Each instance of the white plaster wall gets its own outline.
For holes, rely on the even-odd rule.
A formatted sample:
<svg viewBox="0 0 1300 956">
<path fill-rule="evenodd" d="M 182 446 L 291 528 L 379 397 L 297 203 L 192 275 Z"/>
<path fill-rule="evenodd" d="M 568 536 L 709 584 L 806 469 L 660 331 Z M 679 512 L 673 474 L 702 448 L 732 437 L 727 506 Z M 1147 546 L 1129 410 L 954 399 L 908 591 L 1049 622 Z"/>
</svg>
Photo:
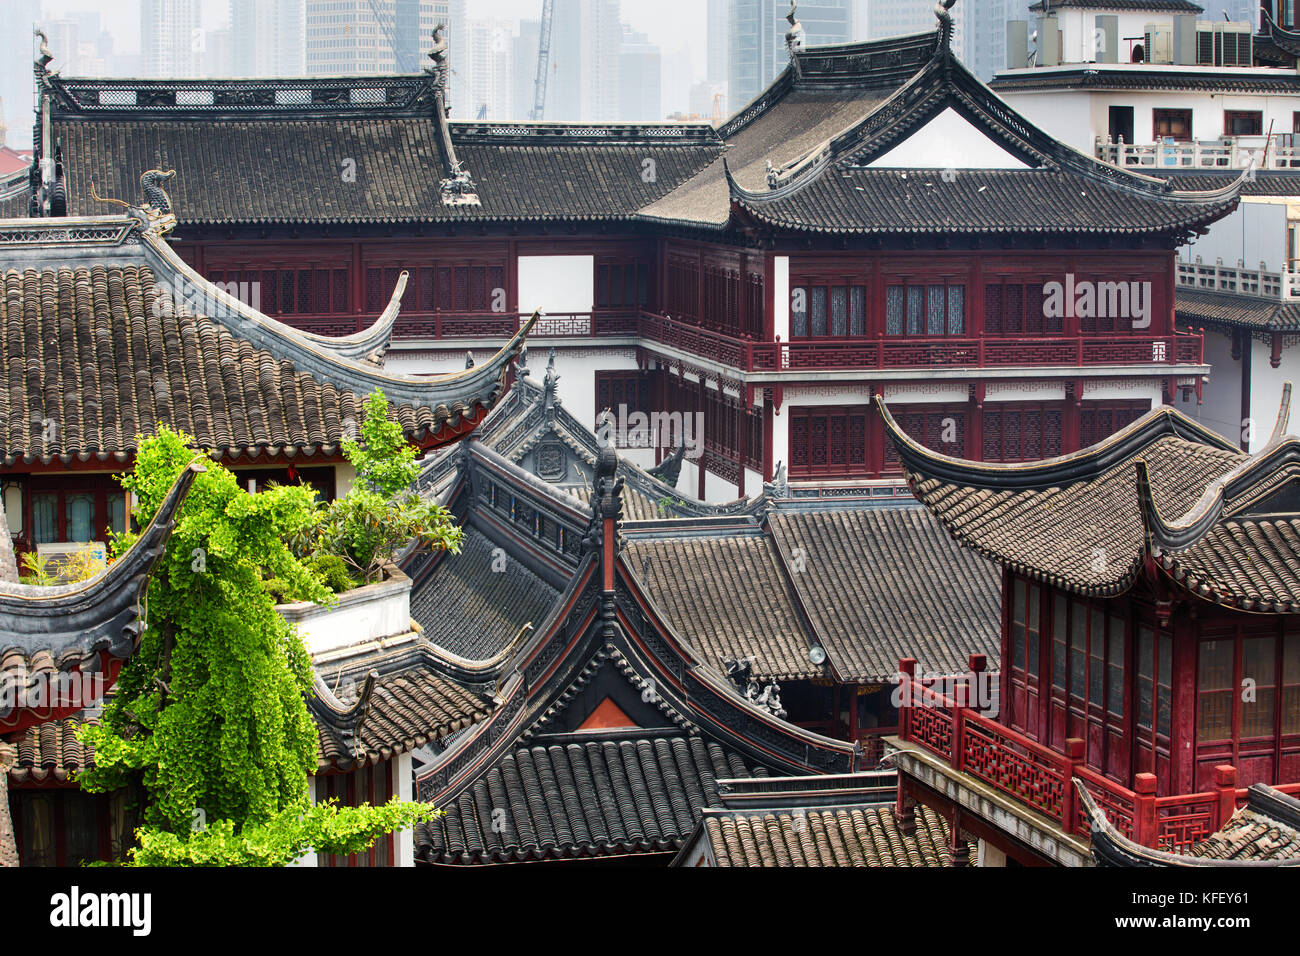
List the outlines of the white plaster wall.
<svg viewBox="0 0 1300 956">
<path fill-rule="evenodd" d="M 557 393 L 563 406 L 583 424 L 594 431 L 596 419 L 595 375 L 597 370 L 630 370 L 638 368 L 634 349 L 568 350 L 556 349 L 556 370 L 560 377 Z M 532 380 L 540 384 L 544 375 L 548 357 L 539 349 L 528 353 Z"/>
<path fill-rule="evenodd" d="M 784 463 L 788 474 L 790 463 L 789 430 L 790 407 L 788 403 L 783 405 L 779 413 L 773 416 L 773 470 L 778 463 Z"/>
<path fill-rule="evenodd" d="M 547 313 L 590 312 L 594 303 L 594 256 L 518 256 L 518 300 L 520 311 L 528 313 L 537 308 Z"/>
<path fill-rule="evenodd" d="M 774 334 L 781 342 L 788 342 L 790 338 L 790 279 L 789 274 L 790 258 L 786 256 L 774 256 Z"/>
<path fill-rule="evenodd" d="M 967 385 L 926 385 L 920 386 L 903 383 L 886 383 L 884 387 L 884 398 L 887 404 L 963 404 L 968 401 L 969 389 Z"/>
<path fill-rule="evenodd" d="M 1252 453 L 1256 452 L 1267 443 L 1275 423 L 1282 396 L 1283 385 L 1288 381 L 1300 388 L 1300 346 L 1294 345 L 1283 350 L 1280 365 L 1276 370 L 1269 364 L 1270 348 L 1269 343 L 1251 339 L 1250 416 L 1254 423 L 1253 438 L 1248 449 Z M 1296 402 L 1293 389 L 1293 396 L 1290 408 L 1291 423 L 1287 430 L 1293 434 L 1300 430 L 1300 422 L 1296 418 Z"/>
<path fill-rule="evenodd" d="M 411 581 L 404 577 L 364 586 L 341 594 L 333 607 L 327 608 L 307 602 L 277 606 L 277 611 L 297 628 L 309 652 L 317 654 L 367 641 L 404 634 L 410 631 L 410 601 Z"/>
<path fill-rule="evenodd" d="M 316 868 L 318 864 L 317 851 L 313 848 L 297 860 L 290 863 L 289 868 Z M 313 776 L 308 779 L 307 793 L 311 806 L 317 805 L 317 791 L 318 779 Z"/>
<path fill-rule="evenodd" d="M 1202 390 L 1202 402 L 1198 405 L 1194 392 L 1186 403 L 1179 398 L 1174 403 L 1180 411 L 1236 444 L 1241 439 L 1240 404 L 1242 363 L 1231 358 L 1231 337 L 1207 328 L 1204 335 L 1204 358 L 1213 370 Z"/>
<path fill-rule="evenodd" d="M 1221 258 L 1224 266 L 1234 267 L 1241 261 L 1246 269 L 1257 269 L 1263 261 L 1267 271 L 1278 272 L 1283 270 L 1287 257 L 1287 230 L 1288 208 L 1285 197 L 1259 197 L 1262 201 L 1244 200 L 1233 213 L 1211 225 L 1206 235 L 1195 238 L 1180 250 L 1180 256 L 1194 262 L 1199 255 L 1205 264 L 1212 265 Z"/>
<path fill-rule="evenodd" d="M 991 139 L 950 107 L 935 117 L 904 141 L 869 164 L 873 168 L 930 169 L 1024 169 L 1027 165 Z"/>
<path fill-rule="evenodd" d="M 762 475 L 750 469 L 745 468 L 746 495 L 749 497 L 755 497 L 761 493 L 764 479 Z"/>
<path fill-rule="evenodd" d="M 868 385 L 849 386 L 822 386 L 802 388 L 788 387 L 784 390 L 784 401 L 786 405 L 802 407 L 870 404 L 872 400 L 872 393 Z"/>
<path fill-rule="evenodd" d="M 1109 106 L 1131 106 L 1134 111 L 1134 143 L 1150 145 L 1153 141 L 1153 109 L 1190 109 L 1192 113 L 1192 137 L 1198 141 L 1215 141 L 1224 135 L 1224 111 L 1258 111 L 1262 113 L 1262 128 L 1265 133 L 1272 122 L 1275 133 L 1291 131 L 1295 97 L 1283 95 L 1246 95 L 1172 90 L 1148 93 L 1129 90 L 1051 91 L 1006 91 L 1000 95 L 1019 112 L 1049 133 L 1085 153 L 1093 156 L 1097 137 L 1105 138 L 1109 131 Z M 1136 72 L 1156 72 L 1180 69 L 1176 66 L 1147 65 L 1128 68 Z M 1263 137 L 1238 137 L 1243 145 L 1262 145 Z M 1248 74 L 1256 71 L 1242 69 L 1229 72 Z"/>
<path fill-rule="evenodd" d="M 350 491 L 356 481 L 356 469 L 351 463 L 347 461 L 335 464 L 335 492 L 337 497 L 342 497 Z"/>
<path fill-rule="evenodd" d="M 406 753 L 389 762 L 392 774 L 392 792 L 399 801 L 410 801 L 414 800 L 413 789 L 412 758 L 410 754 Z M 399 867 L 414 867 L 414 839 L 413 828 L 394 833 L 394 840 L 396 851 L 394 864 Z"/>
<path fill-rule="evenodd" d="M 1163 394 L 1161 381 L 1153 379 L 1138 379 L 1133 381 L 1119 380 L 1084 381 L 1082 398 L 1086 401 L 1098 401 L 1119 400 L 1128 401 L 1147 400 L 1153 407 L 1162 403 Z"/>
<path fill-rule="evenodd" d="M 1094 119 L 1089 94 L 1057 93 L 1006 92 L 999 94 L 1005 101 L 1028 120 L 1068 145 L 1088 154 L 1093 154 Z M 1104 135 L 1105 126 L 1103 122 L 1102 130 Z"/>
<path fill-rule="evenodd" d="M 1065 383 L 989 383 L 986 384 L 985 403 L 1028 401 L 1060 401 L 1065 399 Z"/>
<path fill-rule="evenodd" d="M 560 376 L 558 394 L 564 407 L 590 428 L 595 427 L 595 375 L 597 370 L 632 370 L 638 368 L 634 348 L 584 349 L 583 348 L 556 348 L 556 371 Z M 390 371 L 406 374 L 424 374 L 463 370 L 465 351 L 450 352 L 392 352 L 385 367 Z M 530 373 L 533 381 L 539 384 L 544 376 L 550 350 L 543 347 L 531 347 L 528 356 Z M 495 351 L 475 350 L 475 364 L 481 364 L 491 358 Z"/>
</svg>

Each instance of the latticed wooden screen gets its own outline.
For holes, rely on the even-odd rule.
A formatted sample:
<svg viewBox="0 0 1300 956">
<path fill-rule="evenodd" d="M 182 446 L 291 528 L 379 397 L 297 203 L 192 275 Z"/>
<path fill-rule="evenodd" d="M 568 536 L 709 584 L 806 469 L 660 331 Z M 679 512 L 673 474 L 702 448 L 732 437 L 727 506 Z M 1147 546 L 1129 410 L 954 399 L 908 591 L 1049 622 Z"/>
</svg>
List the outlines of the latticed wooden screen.
<svg viewBox="0 0 1300 956">
<path fill-rule="evenodd" d="M 964 411 L 946 410 L 940 407 L 930 410 L 903 407 L 893 410 L 895 419 L 906 433 L 915 440 L 932 450 L 951 457 L 966 457 L 967 416 Z M 896 471 L 900 466 L 898 457 L 892 441 L 885 441 L 885 463 Z"/>
<path fill-rule="evenodd" d="M 403 300 L 404 312 L 486 312 L 502 301 L 496 290 L 505 290 L 505 264 L 479 265 L 439 265 L 409 268 L 408 290 Z M 370 266 L 366 269 L 365 311 L 371 315 L 385 309 L 403 268 Z"/>
<path fill-rule="evenodd" d="M 1063 318 L 1059 316 L 1048 317 L 1044 313 L 1043 283 L 1033 283 L 986 284 L 984 292 L 985 300 L 984 329 L 987 336 L 1061 335 L 1063 330 Z"/>
<path fill-rule="evenodd" d="M 1002 408 L 986 404 L 983 415 L 982 457 L 984 461 L 997 462 L 1031 461 L 1062 454 L 1062 411 L 1058 408 L 1040 408 L 1016 406 Z"/>
<path fill-rule="evenodd" d="M 1150 402 L 1130 402 L 1095 404 L 1085 402 L 1081 410 L 1080 419 L 1080 437 L 1081 447 L 1089 447 L 1102 441 L 1120 429 L 1138 419 L 1150 409 Z"/>
<path fill-rule="evenodd" d="M 792 410 L 790 428 L 790 470 L 792 476 L 856 476 L 865 474 L 868 466 L 868 438 L 869 406 L 856 406 L 849 408 L 808 408 Z"/>
</svg>

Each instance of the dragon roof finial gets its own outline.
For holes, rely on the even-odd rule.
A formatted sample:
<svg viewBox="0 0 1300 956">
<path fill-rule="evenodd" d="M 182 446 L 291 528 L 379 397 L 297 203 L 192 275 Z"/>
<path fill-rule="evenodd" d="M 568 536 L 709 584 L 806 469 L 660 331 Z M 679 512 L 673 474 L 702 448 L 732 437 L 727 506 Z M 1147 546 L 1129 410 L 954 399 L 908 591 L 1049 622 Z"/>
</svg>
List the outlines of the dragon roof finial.
<svg viewBox="0 0 1300 956">
<path fill-rule="evenodd" d="M 790 28 L 787 32 L 785 37 L 787 49 L 792 55 L 803 50 L 805 45 L 805 30 L 796 15 L 797 0 L 792 0 L 790 9 L 786 15 L 786 19 L 790 24 Z"/>
<path fill-rule="evenodd" d="M 957 0 L 938 0 L 933 8 L 939 23 L 939 31 L 938 46 L 941 51 L 949 51 L 954 28 L 954 22 L 950 10 L 955 4 Z"/>
</svg>

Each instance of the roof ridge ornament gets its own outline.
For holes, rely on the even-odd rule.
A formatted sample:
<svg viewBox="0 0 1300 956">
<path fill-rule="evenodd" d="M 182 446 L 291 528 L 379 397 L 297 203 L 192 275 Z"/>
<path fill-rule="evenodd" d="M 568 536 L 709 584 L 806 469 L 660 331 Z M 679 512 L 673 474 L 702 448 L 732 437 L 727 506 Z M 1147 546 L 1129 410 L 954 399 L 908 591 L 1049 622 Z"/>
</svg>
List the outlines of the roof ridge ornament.
<svg viewBox="0 0 1300 956">
<path fill-rule="evenodd" d="M 785 42 L 788 51 L 793 61 L 796 53 L 804 52 L 806 37 L 804 28 L 796 16 L 797 0 L 792 0 L 791 7 L 785 17 L 790 24 L 790 28 L 785 35 Z"/>
<path fill-rule="evenodd" d="M 934 7 L 934 12 L 939 23 L 938 38 L 936 53 L 951 56 L 951 41 L 954 30 L 954 22 L 950 10 L 955 4 L 956 0 L 939 0 Z"/>
<path fill-rule="evenodd" d="M 150 169 L 141 174 L 139 181 L 144 200 L 140 206 L 135 206 L 122 200 L 100 196 L 97 192 L 93 179 L 90 184 L 91 197 L 97 201 L 117 204 L 127 209 L 130 216 L 138 221 L 144 233 L 160 236 L 168 235 L 177 226 L 177 218 L 174 214 L 172 201 L 161 184 L 176 177 L 176 170 Z"/>
<path fill-rule="evenodd" d="M 424 68 L 424 72 L 431 74 L 436 85 L 440 88 L 445 89 L 448 73 L 448 65 L 447 56 L 449 45 L 448 41 L 443 35 L 447 28 L 446 23 L 439 23 L 433 29 L 431 35 L 434 42 L 426 57 L 433 63 Z"/>
</svg>

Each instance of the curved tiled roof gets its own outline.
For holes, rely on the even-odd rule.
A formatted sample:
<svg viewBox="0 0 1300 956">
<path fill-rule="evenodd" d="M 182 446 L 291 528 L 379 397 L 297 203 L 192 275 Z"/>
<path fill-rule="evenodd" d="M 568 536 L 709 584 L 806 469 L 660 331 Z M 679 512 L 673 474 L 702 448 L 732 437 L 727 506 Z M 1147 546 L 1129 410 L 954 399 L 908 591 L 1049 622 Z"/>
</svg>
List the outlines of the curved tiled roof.
<svg viewBox="0 0 1300 956">
<path fill-rule="evenodd" d="M 1079 593 L 1118 594 L 1132 585 L 1149 556 L 1182 588 L 1208 601 L 1264 613 L 1296 613 L 1300 607 L 1300 439 L 1284 435 L 1291 396 L 1288 384 L 1273 435 L 1257 455 L 1242 454 L 1170 408 L 1155 410 L 1101 443 L 1070 456 L 1022 466 L 962 462 L 927 451 L 904 436 L 886 410 L 887 426 L 901 455 L 916 495 L 960 542 L 1019 571 Z"/>
<path fill-rule="evenodd" d="M 340 699 L 329 690 L 335 678 L 317 679 L 316 695 L 308 700 L 318 727 L 318 769 L 346 770 L 384 761 L 442 738 L 486 718 L 492 711 L 491 702 L 435 674 L 423 660 L 363 681 L 355 697 Z"/>
<path fill-rule="evenodd" d="M 627 559 L 643 580 L 648 594 L 679 630 L 719 673 L 724 672 L 722 658 L 754 656 L 754 677 L 788 680 L 822 677 L 822 668 L 809 662 L 810 637 L 796 604 L 796 598 L 782 571 L 775 544 L 763 534 L 720 537 L 687 536 L 656 540 L 631 540 L 625 548 Z"/>
<path fill-rule="evenodd" d="M 1176 296 L 1176 314 L 1179 322 L 1193 326 L 1204 324 L 1252 329 L 1271 332 L 1300 332 L 1300 304 L 1284 302 L 1255 296 L 1243 296 L 1212 292 L 1194 292 L 1178 289 Z"/>
<path fill-rule="evenodd" d="M 1000 653 L 1000 577 L 993 563 L 959 546 L 923 508 L 888 508 L 777 512 L 770 517 L 772 532 L 788 566 L 804 568 L 791 578 L 837 673 L 845 682 L 887 682 L 897 671 L 899 659 L 916 658 L 924 671 L 937 674 L 966 673 L 970 654 L 983 654 L 996 661 Z"/>
<path fill-rule="evenodd" d="M 333 454 L 363 418 L 363 398 L 377 388 L 390 397 L 390 415 L 401 424 L 408 439 L 429 446 L 455 441 L 483 417 L 502 393 L 509 361 L 519 352 L 532 319 L 486 364 L 460 372 L 427 378 L 393 375 L 338 354 L 356 341 L 332 342 L 291 329 L 234 300 L 198 275 L 155 235 L 140 232 L 133 218 L 86 220 L 36 220 L 2 226 L 19 266 L 0 275 L 0 459 L 4 464 L 79 460 L 125 462 L 136 449 L 137 435 L 151 435 L 161 423 L 190 432 L 201 446 L 232 456 Z M 368 331 L 358 342 L 373 344 Z"/>
<path fill-rule="evenodd" d="M 84 723 L 76 719 L 66 719 L 58 721 L 48 721 L 28 727 L 18 739 L 10 743 L 13 752 L 7 775 L 12 785 L 55 785 L 73 782 L 76 773 L 95 767 L 93 747 L 83 745 L 76 739 L 76 730 Z M 98 725 L 98 719 L 89 719 L 84 724 Z"/>
<path fill-rule="evenodd" d="M 474 661 L 491 659 L 508 647 L 526 624 L 540 625 L 561 593 L 472 526 L 465 527 L 459 555 L 443 554 L 427 577 L 422 578 L 412 593 L 411 614 L 424 630 L 425 640 L 463 659 Z"/>
<path fill-rule="evenodd" d="M 425 862 L 462 864 L 593 857 L 679 849 L 696 825 L 702 810 L 717 799 L 716 779 L 764 774 L 747 766 L 739 756 L 695 735 L 669 734 L 612 739 L 580 734 L 514 750 L 446 807 L 446 815 L 417 828 L 417 847 Z"/>
<path fill-rule="evenodd" d="M 947 825 L 939 815 L 923 805 L 915 806 L 915 832 L 904 834 L 890 806 L 876 806 L 798 811 L 777 810 L 760 813 L 708 814 L 703 824 L 718 866 L 728 867 L 953 867 Z"/>
<path fill-rule="evenodd" d="M 1294 613 L 1300 609 L 1300 517 L 1257 518 L 1244 518 L 1224 520 L 1188 551 L 1161 553 L 1159 561 L 1178 582 L 1191 591 L 1212 600 L 1225 600 L 1246 610 Z"/>
</svg>

